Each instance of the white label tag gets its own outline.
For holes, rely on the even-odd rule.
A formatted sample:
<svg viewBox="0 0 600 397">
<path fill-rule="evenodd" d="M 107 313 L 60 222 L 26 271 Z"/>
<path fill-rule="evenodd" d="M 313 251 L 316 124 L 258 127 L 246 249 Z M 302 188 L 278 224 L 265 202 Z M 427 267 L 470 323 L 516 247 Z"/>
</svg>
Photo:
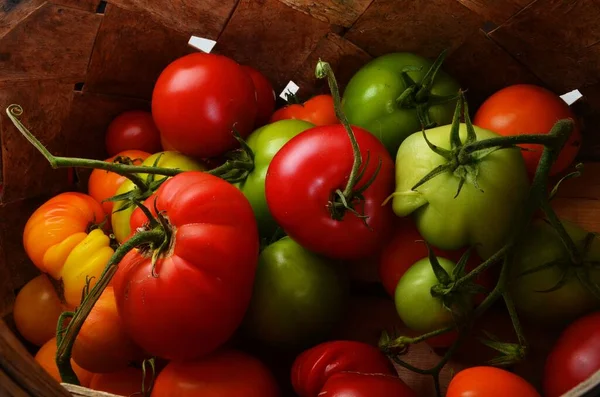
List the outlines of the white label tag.
<svg viewBox="0 0 600 397">
<path fill-rule="evenodd" d="M 206 53 L 210 53 L 216 44 L 216 41 L 200 37 L 195 36 L 191 36 L 191 37 L 188 42 L 188 45 Z"/>
<path fill-rule="evenodd" d="M 300 87 L 295 83 L 293 81 L 289 81 L 289 82 L 282 92 L 281 91 L 280 97 L 285 100 L 286 98 L 287 100 L 286 94 L 288 93 L 292 94 L 296 94 L 298 91 Z"/>
<path fill-rule="evenodd" d="M 570 92 L 561 95 L 561 97 L 569 106 L 574 103 L 578 100 L 584 96 L 577 89 Z"/>
</svg>

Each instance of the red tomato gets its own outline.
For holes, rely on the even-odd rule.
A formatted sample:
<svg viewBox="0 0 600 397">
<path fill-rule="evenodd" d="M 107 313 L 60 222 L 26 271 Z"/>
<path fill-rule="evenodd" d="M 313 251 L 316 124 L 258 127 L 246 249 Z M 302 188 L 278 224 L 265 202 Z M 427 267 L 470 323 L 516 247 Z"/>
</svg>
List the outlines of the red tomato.
<svg viewBox="0 0 600 397">
<path fill-rule="evenodd" d="M 505 397 L 509 396 L 528 397 L 541 397 L 534 387 L 522 378 L 514 373 L 499 368 L 488 366 L 479 366 L 465 369 L 457 373 L 452 379 L 447 390 L 446 397 Z"/>
<path fill-rule="evenodd" d="M 257 114 L 257 103 L 255 86 L 249 74 L 236 62 L 225 56 L 198 52 L 184 56 L 174 61 L 163 70 L 155 85 L 152 98 L 152 111 L 155 122 L 164 140 L 175 150 L 187 155 L 203 158 L 218 156 L 240 145 L 233 135 L 234 129 L 244 138 L 252 132 Z"/>
<path fill-rule="evenodd" d="M 321 343 L 305 351 L 298 356 L 292 365 L 291 376 L 292 385 L 299 397 L 317 397 L 326 382 L 332 375 L 342 372 L 358 372 L 372 374 L 383 374 L 397 376 L 397 372 L 389 359 L 376 347 L 362 342 L 341 340 Z"/>
<path fill-rule="evenodd" d="M 341 372 L 333 375 L 327 380 L 318 396 L 338 397 L 417 397 L 416 393 L 398 377 L 384 374 L 372 374 L 352 372 Z"/>
<path fill-rule="evenodd" d="M 256 93 L 257 107 L 257 114 L 254 126 L 256 129 L 267 124 L 274 111 L 275 107 L 276 95 L 270 81 L 259 71 L 247 65 L 242 65 L 242 68 L 249 74 L 253 81 Z"/>
<path fill-rule="evenodd" d="M 150 154 L 161 151 L 161 145 L 159 132 L 155 124 L 151 113 L 146 111 L 135 110 L 124 112 L 115 118 L 109 125 L 105 139 L 106 148 L 109 156 L 114 156 L 121 152 L 128 150 L 138 150 L 150 153 Z"/>
<path fill-rule="evenodd" d="M 271 123 L 277 121 L 285 119 L 298 119 L 306 121 L 318 126 L 339 124 L 335 111 L 333 97 L 327 94 L 315 96 L 301 104 L 291 104 L 277 110 L 272 116 L 270 120 Z"/>
<path fill-rule="evenodd" d="M 228 340 L 241 323 L 251 298 L 259 248 L 258 228 L 252 208 L 241 191 L 224 180 L 201 171 L 188 171 L 167 180 L 145 203 L 156 217 L 155 206 L 166 216 L 173 231 L 168 251 L 158 259 L 155 270 L 158 277 L 152 277 L 152 259 L 146 251 L 133 250 L 123 259 L 113 280 L 115 295 L 120 316 L 132 339 L 148 353 L 166 359 L 193 359 L 214 350 Z M 149 220 L 138 207 L 132 214 L 130 222 L 133 231 L 143 227 Z"/>
<path fill-rule="evenodd" d="M 265 196 L 270 211 L 276 221 L 291 238 L 307 249 L 331 258 L 356 260 L 375 254 L 382 246 L 393 225 L 394 216 L 391 205 L 381 206 L 394 189 L 394 164 L 384 145 L 374 136 L 364 129 L 353 127 L 363 160 L 367 159 L 367 151 L 370 158 L 363 176 L 354 189 L 360 189 L 373 175 L 381 159 L 381 168 L 374 181 L 362 194 L 364 198 L 355 210 L 367 216 L 368 228 L 360 217 L 348 211 L 340 221 L 333 219 L 329 209 L 329 205 L 336 189 L 344 189 L 353 163 L 353 153 L 350 140 L 344 127 L 340 124 L 311 128 L 292 138 L 276 153 L 268 169 L 265 181 Z"/>
<path fill-rule="evenodd" d="M 16 297 L 13 310 L 13 315 L 17 329 L 23 338 L 37 346 L 41 346 L 56 335 L 57 322 L 60 315 L 65 308 L 60 301 L 55 289 L 47 275 L 41 274 L 28 282 L 19 292 Z"/>
<path fill-rule="evenodd" d="M 560 336 L 547 358 L 544 371 L 543 384 L 544 392 L 546 397 L 559 397 L 590 377 L 600 369 L 600 312 L 596 312 L 580 318 L 569 325 Z"/>
<path fill-rule="evenodd" d="M 507 87 L 495 93 L 486 100 L 477 111 L 473 121 L 475 125 L 495 132 L 504 136 L 527 134 L 547 134 L 558 120 L 568 118 L 577 119 L 569 107 L 559 96 L 544 88 L 534 85 L 520 84 Z M 563 171 L 573 163 L 580 149 L 582 137 L 578 124 L 551 169 L 551 176 Z M 533 151 L 522 151 L 529 174 L 534 175 L 544 147 L 540 145 L 519 145 Z"/>
<path fill-rule="evenodd" d="M 126 368 L 115 372 L 105 373 L 98 373 L 93 375 L 89 387 L 90 389 L 114 394 L 120 396 L 142 396 L 142 381 L 145 385 L 145 390 L 150 390 L 152 376 L 150 367 L 144 379 L 142 369 L 131 367 Z"/>
<path fill-rule="evenodd" d="M 88 193 L 101 204 L 105 214 L 110 216 L 112 212 L 114 203 L 110 201 L 102 201 L 114 196 L 121 185 L 128 178 L 115 173 L 99 169 L 94 169 L 90 175 L 88 183 Z M 150 156 L 150 153 L 138 150 L 126 150 L 104 160 L 108 162 L 114 162 L 119 158 L 119 163 L 134 165 L 140 165 L 146 158 Z"/>
<path fill-rule="evenodd" d="M 157 378 L 152 392 L 151 397 L 253 397 L 280 397 L 280 392 L 276 380 L 266 366 L 259 360 L 245 353 L 233 350 L 225 350 L 215 352 L 198 360 L 192 361 L 172 361 L 163 369 Z"/>
</svg>

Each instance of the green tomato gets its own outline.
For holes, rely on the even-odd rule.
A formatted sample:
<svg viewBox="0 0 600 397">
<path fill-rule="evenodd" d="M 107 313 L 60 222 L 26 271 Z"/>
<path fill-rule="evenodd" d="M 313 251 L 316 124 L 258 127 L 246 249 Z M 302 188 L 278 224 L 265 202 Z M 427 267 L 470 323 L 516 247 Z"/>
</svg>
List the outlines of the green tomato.
<svg viewBox="0 0 600 397">
<path fill-rule="evenodd" d="M 420 186 L 415 190 L 411 190 L 424 176 L 437 167 L 448 162 L 445 158 L 432 151 L 428 145 L 422 133 L 415 133 L 407 138 L 400 146 L 396 162 L 396 186 L 392 204 L 395 214 L 402 217 L 412 215 L 422 237 L 432 245 L 443 250 L 455 250 L 473 245 L 481 258 L 485 260 L 502 248 L 510 235 L 515 216 L 520 212 L 529 192 L 529 182 L 523 158 L 519 149 L 501 149 L 488 154 L 472 165 L 473 169 L 457 196 L 460 180 L 460 170 L 465 171 L 463 165 L 455 171 L 446 171 L 434 177 Z M 426 136 L 432 144 L 444 149 L 450 149 L 451 124 L 434 128 L 426 131 Z M 492 131 L 474 127 L 478 140 L 494 138 L 500 136 Z M 459 131 L 462 142 L 466 141 L 467 134 L 466 125 L 461 123 Z M 477 186 L 473 183 L 476 176 Z"/>
<path fill-rule="evenodd" d="M 268 167 L 271 161 L 280 148 L 292 138 L 302 132 L 315 126 L 303 120 L 287 119 L 266 125 L 254 131 L 246 140 L 247 145 L 252 151 L 254 155 L 254 168 L 248 175 L 245 180 L 236 184 L 248 199 L 252 207 L 258 223 L 260 236 L 267 238 L 271 238 L 277 229 L 277 225 L 271 215 L 266 202 L 265 193 L 265 179 Z"/>
<path fill-rule="evenodd" d="M 336 263 L 308 251 L 287 236 L 268 246 L 260 253 L 253 294 L 243 327 L 247 335 L 269 346 L 292 349 L 306 347 L 324 340 L 332 329 L 341 318 L 346 300 L 348 285 L 347 279 Z"/>
<path fill-rule="evenodd" d="M 401 277 L 395 289 L 395 303 L 396 309 L 403 323 L 412 330 L 423 333 L 431 332 L 450 325 L 454 322 L 452 312 L 443 305 L 442 299 L 431 294 L 431 288 L 440 283 L 433 270 L 429 258 L 423 258 L 412 265 Z M 442 257 L 438 257 L 438 263 L 450 276 L 456 264 L 452 261 Z M 472 301 L 471 295 L 461 294 L 452 298 L 460 300 L 454 303 L 469 306 Z"/>
<path fill-rule="evenodd" d="M 179 169 L 187 171 L 204 171 L 208 168 L 203 164 L 193 159 L 178 152 L 172 151 L 165 151 L 152 154 L 140 166 L 155 166 L 165 168 L 170 168 Z M 111 222 L 113 233 L 120 244 L 131 235 L 130 220 L 131 215 L 135 209 L 135 205 L 131 205 L 127 206 L 127 201 L 124 200 L 115 202 L 111 216 Z M 116 193 L 118 195 L 137 190 L 136 186 L 131 180 L 126 180 L 119 188 Z M 136 175 L 140 177 L 143 181 L 149 182 L 153 177 L 155 182 L 167 178 L 166 176 L 141 173 Z"/>
<path fill-rule="evenodd" d="M 568 251 L 554 228 L 544 220 L 538 219 L 532 222 L 516 248 L 510 270 L 510 290 L 518 311 L 525 319 L 550 324 L 565 324 L 593 310 L 600 308 L 600 302 L 580 281 L 580 277 L 600 285 L 600 269 L 592 263 L 600 264 L 600 238 L 596 237 L 592 240 L 588 252 L 584 254 L 585 241 L 588 233 L 576 224 L 566 221 L 561 221 L 567 233 L 574 242 L 578 250 L 583 256 L 583 265 L 577 266 L 572 262 Z M 522 275 L 523 273 L 550 264 L 555 264 L 535 272 Z M 558 287 L 550 292 L 542 292 Z M 564 284 L 558 284 L 564 279 Z"/>
<path fill-rule="evenodd" d="M 415 94 L 432 64 L 430 60 L 411 53 L 390 53 L 374 59 L 361 68 L 350 80 L 344 92 L 342 103 L 343 109 L 350 123 L 369 130 L 384 144 L 393 158 L 396 156 L 398 148 L 405 138 L 414 132 L 421 131 L 421 123 L 416 109 L 421 106 L 424 115 L 439 126 L 451 123 L 457 100 L 452 100 L 439 104 L 433 103 L 438 97 L 456 96 L 461 86 L 449 75 L 439 70 L 429 88 L 418 98 L 413 94 L 400 103 L 399 98 L 409 87 L 410 82 L 403 78 L 403 69 L 408 68 L 422 68 L 418 71 L 407 71 L 406 75 L 415 82 Z"/>
</svg>

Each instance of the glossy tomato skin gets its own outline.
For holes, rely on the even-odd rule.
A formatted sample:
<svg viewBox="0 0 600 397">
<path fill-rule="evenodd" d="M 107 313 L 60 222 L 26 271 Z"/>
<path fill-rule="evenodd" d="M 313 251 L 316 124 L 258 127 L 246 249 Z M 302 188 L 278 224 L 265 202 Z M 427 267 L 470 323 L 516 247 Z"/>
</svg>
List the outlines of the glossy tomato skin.
<svg viewBox="0 0 600 397">
<path fill-rule="evenodd" d="M 152 113 L 161 135 L 173 149 L 187 155 L 201 158 L 216 157 L 239 145 L 233 134 L 235 129 L 244 138 L 252 132 L 257 114 L 257 103 L 255 87 L 250 75 L 237 63 L 231 59 L 222 55 L 202 53 L 198 52 L 184 56 L 174 61 L 163 70 L 155 85 L 152 98 Z"/>
<path fill-rule="evenodd" d="M 58 296 L 50 280 L 47 275 L 41 274 L 28 282 L 18 293 L 16 297 L 13 309 L 13 315 L 15 322 L 16 328 L 23 338 L 37 346 L 41 346 L 56 335 L 56 329 L 59 316 L 65 309 Z"/>
<path fill-rule="evenodd" d="M 582 137 L 580 127 L 574 114 L 566 103 L 557 95 L 545 88 L 539 86 L 526 84 L 518 84 L 501 89 L 488 98 L 480 107 L 476 113 L 473 122 L 476 126 L 491 130 L 503 136 L 511 136 L 525 134 L 547 134 L 558 120 L 569 118 L 576 121 L 575 128 L 556 161 L 551 168 L 550 175 L 554 175 L 563 171 L 573 163 L 580 149 Z M 531 151 L 522 151 L 530 177 L 534 175 L 542 153 L 542 145 L 519 145 Z"/>
<path fill-rule="evenodd" d="M 511 281 L 510 285 L 511 293 L 517 309 L 523 320 L 550 325 L 564 325 L 587 313 L 600 308 L 600 304 L 594 296 L 579 280 L 575 272 L 580 266 L 572 263 L 569 253 L 555 229 L 543 219 L 536 219 L 530 224 L 529 228 L 517 245 L 510 267 Z M 588 252 L 582 258 L 589 272 L 585 276 L 598 285 L 600 282 L 600 269 L 593 267 L 592 262 L 600 261 L 600 238 L 595 237 L 591 242 Z M 561 220 L 562 224 L 580 252 L 584 250 L 587 231 L 572 222 Z M 556 265 L 528 274 L 522 275 L 522 273 L 552 263 Z M 553 291 L 543 292 L 554 288 L 562 279 L 567 276 L 565 283 Z"/>
<path fill-rule="evenodd" d="M 301 104 L 291 104 L 283 107 L 274 112 L 269 122 L 273 122 L 286 119 L 296 119 L 306 121 L 317 126 L 321 126 L 338 124 L 339 122 L 335 113 L 333 98 L 331 95 L 325 94 L 321 94 L 313 97 Z"/>
<path fill-rule="evenodd" d="M 269 80 L 259 71 L 247 65 L 242 65 L 242 68 L 249 74 L 253 81 L 256 93 L 257 109 L 257 114 L 254 127 L 258 128 L 268 123 L 275 109 L 276 94 Z"/>
<path fill-rule="evenodd" d="M 544 371 L 543 382 L 544 396 L 549 397 L 559 397 L 587 379 L 600 369 L 600 312 L 595 312 L 580 318 L 572 323 L 564 330 L 547 357 Z"/>
<path fill-rule="evenodd" d="M 252 356 L 235 350 L 220 350 L 194 361 L 172 361 L 163 369 L 157 378 L 152 392 L 151 397 L 194 397 L 198 396 L 207 397 L 280 397 L 280 391 L 276 381 L 269 369 L 260 361 Z"/>
<path fill-rule="evenodd" d="M 457 373 L 452 379 L 447 390 L 446 397 L 505 397 L 509 396 L 530 397 L 541 397 L 534 387 L 525 380 L 519 376 L 503 369 L 487 366 L 479 366 L 465 369 Z"/>
<path fill-rule="evenodd" d="M 100 203 L 106 215 L 110 216 L 112 212 L 114 204 L 112 201 L 103 201 L 115 195 L 118 189 L 128 178 L 109 171 L 98 169 L 94 169 L 90 175 L 88 182 L 88 194 Z M 127 150 L 118 153 L 104 161 L 109 162 L 118 162 L 124 164 L 139 165 L 152 154 L 139 150 Z"/>
<path fill-rule="evenodd" d="M 161 150 L 160 134 L 155 124 L 151 113 L 146 111 L 136 110 L 123 112 L 109 124 L 105 138 L 106 149 L 110 157 L 114 156 L 121 152 L 129 150 L 138 150 L 152 154 Z"/>
<path fill-rule="evenodd" d="M 308 129 L 315 126 L 302 120 L 281 120 L 262 127 L 256 130 L 247 138 L 246 142 L 248 146 L 252 151 L 254 155 L 254 168 L 243 181 L 236 184 L 248 199 L 253 208 L 258 224 L 260 236 L 270 240 L 278 227 L 269 210 L 265 196 L 265 179 L 268 168 L 274 156 L 281 148 L 286 143 L 295 136 Z"/>
<path fill-rule="evenodd" d="M 328 207 L 336 189 L 344 189 L 352 167 L 353 155 L 350 140 L 344 127 L 339 125 L 314 127 L 294 137 L 279 150 L 270 164 L 265 181 L 265 191 L 268 207 L 275 220 L 286 233 L 302 246 L 316 253 L 336 259 L 360 259 L 375 254 L 381 247 L 392 228 L 394 216 L 389 205 L 381 206 L 385 199 L 392 193 L 394 173 L 392 160 L 385 148 L 374 136 L 364 129 L 353 127 L 363 160 L 367 159 L 367 151 L 370 158 L 363 176 L 354 189 L 360 189 L 373 175 L 381 159 L 381 167 L 374 181 L 363 193 L 364 198 L 355 209 L 368 217 L 366 226 L 363 219 L 348 211 L 341 221 L 333 219 Z"/>
<path fill-rule="evenodd" d="M 344 92 L 342 103 L 343 109 L 351 124 L 367 129 L 375 135 L 385 145 L 392 157 L 396 157 L 398 148 L 404 139 L 411 134 L 421 130 L 421 124 L 415 107 L 409 108 L 400 105 L 397 100 L 407 87 L 402 77 L 403 70 L 408 67 L 417 67 L 421 70 L 406 72 L 417 83 L 421 82 L 432 65 L 432 61 L 415 54 L 403 52 L 387 54 L 376 58 L 365 65 L 351 78 Z M 430 94 L 440 96 L 457 95 L 461 85 L 441 69 L 437 75 L 431 87 Z M 429 114 L 430 119 L 439 126 L 451 123 L 457 101 L 450 101 L 444 104 L 427 106 L 426 110 Z"/>
<path fill-rule="evenodd" d="M 397 373 L 391 362 L 377 347 L 361 342 L 356 341 L 336 340 L 322 343 L 304 351 L 294 361 L 291 372 L 291 379 L 294 390 L 300 397 L 317 397 L 328 379 L 335 374 L 345 372 L 350 372 L 374 374 L 383 374 L 397 377 Z"/>
<path fill-rule="evenodd" d="M 263 249 L 260 255 L 256 274 L 252 300 L 245 319 L 245 331 L 252 337 L 267 345 L 285 349 L 303 348 L 323 340 L 342 317 L 344 310 L 348 287 L 347 282 L 340 268 L 333 262 L 308 251 L 288 237 L 284 237 Z"/>
<path fill-rule="evenodd" d="M 193 359 L 213 351 L 229 339 L 241 323 L 250 301 L 258 258 L 259 244 L 257 226 L 251 206 L 240 190 L 222 179 L 200 171 L 190 171 L 178 175 L 164 182 L 155 194 L 146 199 L 146 206 L 155 214 L 155 206 L 166 215 L 174 230 L 169 251 L 157 261 L 155 269 L 157 277 L 152 277 L 152 258 L 136 250 L 131 251 L 121 263 L 113 281 L 118 310 L 125 327 L 135 342 L 150 354 L 166 359 Z M 135 231 L 149 221 L 138 207 L 131 216 L 131 228 Z"/>
<path fill-rule="evenodd" d="M 375 374 L 351 372 L 341 372 L 332 375 L 325 383 L 319 395 L 319 396 L 338 397 L 417 397 L 416 393 L 398 377 L 384 374 Z"/>
</svg>

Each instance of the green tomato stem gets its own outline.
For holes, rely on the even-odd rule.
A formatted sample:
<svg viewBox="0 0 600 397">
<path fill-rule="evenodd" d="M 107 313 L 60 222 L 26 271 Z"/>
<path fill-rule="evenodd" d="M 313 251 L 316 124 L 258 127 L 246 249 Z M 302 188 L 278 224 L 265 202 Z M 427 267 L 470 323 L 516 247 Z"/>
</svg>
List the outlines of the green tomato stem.
<svg viewBox="0 0 600 397">
<path fill-rule="evenodd" d="M 155 174 L 169 176 L 174 176 L 182 172 L 182 170 L 156 167 L 139 166 L 89 159 L 69 157 L 54 156 L 48 150 L 21 122 L 19 118 L 23 113 L 23 108 L 19 105 L 14 104 L 9 106 L 6 110 L 8 117 L 25 138 L 43 155 L 54 169 L 66 167 L 77 167 L 99 169 L 113 172 L 126 177 L 138 186 L 143 191 L 147 190 L 146 184 L 136 173 L 140 173 Z"/>
<path fill-rule="evenodd" d="M 559 219 L 551 205 L 548 197 L 543 197 L 541 200 L 541 208 L 544 212 L 553 228 L 555 229 L 569 253 L 572 263 L 576 264 L 580 264 L 583 259 L 576 245 L 572 239 L 568 234 L 565 229 L 563 224 Z"/>
<path fill-rule="evenodd" d="M 512 321 L 513 327 L 518 338 L 518 341 L 525 354 L 526 354 L 529 345 L 523 331 L 515 305 L 512 296 L 508 290 L 504 291 L 502 295 L 506 306 Z"/>
<path fill-rule="evenodd" d="M 69 384 L 81 385 L 71 365 L 71 357 L 73 345 L 82 326 L 89 314 L 101 295 L 112 279 L 118 268 L 118 265 L 128 252 L 137 247 L 148 244 L 157 245 L 161 243 L 165 238 L 165 231 L 162 227 L 158 227 L 152 230 L 137 233 L 128 240 L 117 249 L 107 264 L 95 285 L 84 298 L 74 314 L 65 330 L 61 328 L 64 317 L 60 317 L 58 326 L 60 331 L 57 335 L 57 345 L 56 362 L 62 381 Z"/>
</svg>

